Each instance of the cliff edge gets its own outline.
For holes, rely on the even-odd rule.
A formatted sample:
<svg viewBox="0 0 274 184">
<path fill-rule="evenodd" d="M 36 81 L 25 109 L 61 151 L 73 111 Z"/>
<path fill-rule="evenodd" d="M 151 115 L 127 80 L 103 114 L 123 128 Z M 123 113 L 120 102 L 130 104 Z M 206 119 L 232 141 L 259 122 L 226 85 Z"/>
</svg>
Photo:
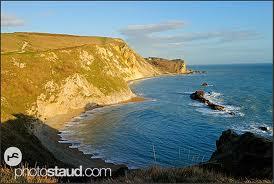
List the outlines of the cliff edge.
<svg viewBox="0 0 274 184">
<path fill-rule="evenodd" d="M 176 59 L 170 60 L 162 58 L 152 57 L 147 57 L 149 58 L 145 58 L 147 62 L 151 64 L 163 73 L 168 74 L 170 73 L 183 74 L 189 73 L 189 71 L 188 71 L 184 60 L 180 59 Z"/>
<path fill-rule="evenodd" d="M 226 174 L 231 175 L 238 177 L 257 178 L 265 179 L 266 178 L 271 180 L 273 176 L 272 171 L 273 143 L 273 140 L 248 132 L 240 135 L 229 129 L 222 132 L 222 134 L 216 142 L 216 151 L 212 155 L 208 163 L 207 162 L 204 166 L 216 169 L 216 170 L 225 172 Z"/>
<path fill-rule="evenodd" d="M 55 34 L 15 32 L 17 33 L 1 33 L 1 122 L 14 118 L 13 114 L 21 113 L 33 116 L 45 121 L 58 115 L 67 113 L 76 109 L 83 108 L 94 103 L 102 105 L 113 104 L 128 100 L 136 96 L 128 86 L 127 81 L 169 73 L 184 73 L 186 70 L 186 65 L 180 61 L 173 61 L 167 64 L 166 61 L 162 61 L 152 62 L 143 58 L 128 46 L 123 40 L 115 38 L 88 36 L 82 36 Z"/>
</svg>

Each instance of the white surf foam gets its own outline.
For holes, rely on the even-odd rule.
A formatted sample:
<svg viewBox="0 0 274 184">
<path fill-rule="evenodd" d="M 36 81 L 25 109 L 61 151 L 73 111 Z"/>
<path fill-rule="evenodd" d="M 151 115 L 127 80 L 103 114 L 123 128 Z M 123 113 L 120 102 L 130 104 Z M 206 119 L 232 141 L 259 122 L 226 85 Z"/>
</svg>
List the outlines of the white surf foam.
<svg viewBox="0 0 274 184">
<path fill-rule="evenodd" d="M 196 102 L 192 102 L 188 104 L 191 106 L 196 107 L 201 107 L 205 106 L 205 104 L 198 102 L 194 101 Z"/>
<path fill-rule="evenodd" d="M 206 99 L 215 104 L 224 106 L 225 107 L 225 111 L 221 111 L 215 110 L 208 108 L 205 104 L 198 102 L 195 101 L 188 104 L 194 107 L 199 107 L 195 109 L 204 115 L 210 115 L 227 117 L 240 116 L 244 116 L 244 113 L 240 112 L 240 107 L 230 105 L 226 105 L 223 99 L 221 98 L 223 94 L 218 92 L 213 91 L 209 93 L 208 92 L 204 95 Z M 234 115 L 228 114 L 230 113 L 234 113 Z"/>
<path fill-rule="evenodd" d="M 184 92 L 181 94 L 189 94 L 189 95 L 193 93 L 194 92 Z M 178 93 L 179 93 L 179 92 L 178 91 Z"/>
<path fill-rule="evenodd" d="M 239 133 L 250 132 L 258 134 L 264 136 L 266 135 L 271 136 L 273 135 L 273 127 L 270 126 L 265 123 L 254 122 L 250 122 L 252 123 L 246 124 L 241 126 L 237 125 L 232 126 L 232 129 Z M 267 131 L 262 131 L 264 130 L 259 129 L 259 127 L 266 127 L 267 129 Z"/>
<path fill-rule="evenodd" d="M 227 113 L 229 112 L 223 111 L 213 110 L 207 107 L 202 107 L 204 108 L 197 108 L 196 110 L 201 113 L 202 113 L 202 115 L 218 116 L 228 117 L 232 117 L 234 116 Z"/>
<path fill-rule="evenodd" d="M 224 100 L 221 98 L 222 94 L 217 92 L 211 91 L 213 92 L 205 93 L 204 98 L 205 96 L 205 99 L 209 100 L 209 101 L 219 105 L 223 104 Z"/>
</svg>

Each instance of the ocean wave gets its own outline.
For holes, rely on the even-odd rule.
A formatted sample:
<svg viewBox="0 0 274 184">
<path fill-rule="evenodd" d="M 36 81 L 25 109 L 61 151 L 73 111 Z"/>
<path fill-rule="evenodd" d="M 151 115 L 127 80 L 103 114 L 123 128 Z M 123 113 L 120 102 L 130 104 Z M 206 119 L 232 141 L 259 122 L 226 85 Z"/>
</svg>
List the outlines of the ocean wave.
<svg viewBox="0 0 274 184">
<path fill-rule="evenodd" d="M 220 104 L 219 105 L 223 104 L 224 100 L 221 98 L 219 98 L 223 95 L 222 94 L 217 92 L 211 91 L 213 92 L 206 92 L 204 96 L 205 98 L 206 99 L 216 104 Z"/>
<path fill-rule="evenodd" d="M 213 92 L 208 93 L 207 92 L 208 96 L 213 97 L 217 97 L 222 95 L 222 94 L 217 92 L 211 91 Z"/>
<path fill-rule="evenodd" d="M 204 107 L 202 106 L 206 107 L 206 105 L 202 103 L 198 102 L 194 101 L 196 102 L 192 102 L 188 104 L 191 106 L 196 107 Z"/>
<path fill-rule="evenodd" d="M 189 95 L 193 93 L 194 92 L 186 92 L 180 93 L 182 92 L 176 92 L 179 94 L 189 94 Z"/>
<path fill-rule="evenodd" d="M 185 95 L 189 95 L 193 93 L 194 92 L 171 92 L 171 94 Z"/>
<path fill-rule="evenodd" d="M 72 122 L 67 122 L 65 125 L 65 127 L 71 127 L 77 125 L 81 123 L 80 121 L 70 121 Z"/>
<path fill-rule="evenodd" d="M 80 141 L 64 140 L 60 140 L 57 142 L 61 143 L 65 143 L 65 144 L 69 143 L 73 145 L 80 145 L 81 144 Z"/>
<path fill-rule="evenodd" d="M 263 136 L 267 135 L 268 136 L 272 136 L 273 134 L 273 127 L 272 127 L 265 123 L 254 122 L 250 122 L 252 123 L 241 125 L 243 126 L 236 125 L 232 126 L 232 129 L 237 132 L 239 133 L 250 132 L 258 134 Z M 264 131 L 258 128 L 260 127 L 266 127 L 268 131 Z"/>
<path fill-rule="evenodd" d="M 79 144 L 73 144 L 68 147 L 74 149 L 76 148 L 79 148 Z"/>
<path fill-rule="evenodd" d="M 235 115 L 238 116 L 244 116 L 245 114 L 241 112 L 240 111 L 241 108 L 239 107 L 225 104 L 224 99 L 223 99 L 220 97 L 224 95 L 223 94 L 218 92 L 213 91 L 211 92 L 206 92 L 204 96 L 205 98 L 206 99 L 215 104 L 220 105 L 225 107 L 225 109 L 224 111 L 220 111 L 211 109 L 204 104 L 199 102 L 192 102 L 188 105 L 190 105 L 194 107 L 199 107 L 195 110 L 205 115 L 210 115 L 226 117 L 234 117 Z M 231 113 L 234 113 L 234 115 L 229 114 Z"/>
<path fill-rule="evenodd" d="M 124 161 L 124 160 L 116 158 L 115 159 L 109 158 L 104 158 L 104 160 L 106 163 L 119 164 L 123 164 L 128 165 L 126 166 L 130 169 L 137 169 L 138 167 L 131 166 L 129 163 L 125 162 Z"/>
<path fill-rule="evenodd" d="M 57 134 L 60 135 L 62 135 L 72 133 L 72 131 L 70 130 L 62 130 L 61 133 Z"/>
<path fill-rule="evenodd" d="M 150 98 L 149 100 L 148 98 L 148 101 L 153 102 L 159 101 L 158 100 L 154 98 Z"/>
<path fill-rule="evenodd" d="M 79 115 L 80 118 L 84 118 L 88 116 L 89 114 L 85 112 L 86 113 L 82 113 L 81 115 Z"/>
<path fill-rule="evenodd" d="M 206 105 L 202 104 L 202 106 L 197 106 L 199 105 L 195 106 L 200 108 L 197 108 L 196 110 L 204 115 L 212 115 L 217 116 L 230 117 L 241 116 L 241 117 L 245 115 L 244 113 L 240 112 L 240 107 L 233 106 L 229 105 L 221 105 L 225 107 L 225 110 L 223 111 L 214 110 L 207 107 Z M 233 115 L 229 113 L 234 113 L 234 115 Z M 194 105 L 193 106 L 195 107 Z"/>
<path fill-rule="evenodd" d="M 231 117 L 235 116 L 230 114 L 226 111 L 223 111 L 213 110 L 207 107 L 203 107 L 205 108 L 198 108 L 195 110 L 199 112 L 203 114 L 201 115 L 208 115 L 219 116 L 227 117 Z"/>
<path fill-rule="evenodd" d="M 73 118 L 72 117 L 71 122 L 76 122 L 80 121 L 84 119 L 84 117 L 77 116 Z"/>
<path fill-rule="evenodd" d="M 91 155 L 91 158 L 94 159 L 103 159 L 106 163 L 121 164 L 127 164 L 127 166 L 131 169 L 138 168 L 134 166 L 132 166 L 127 163 L 122 159 L 116 158 L 110 158 L 106 157 L 103 150 L 97 149 L 93 149 L 95 148 L 91 145 L 83 144 L 82 140 L 72 140 L 67 136 L 61 133 L 61 140 L 57 142 L 64 144 L 72 144 L 68 147 L 71 148 L 75 148 L 82 152 L 83 154 L 87 155 Z M 67 132 L 66 130 L 65 132 Z"/>
</svg>

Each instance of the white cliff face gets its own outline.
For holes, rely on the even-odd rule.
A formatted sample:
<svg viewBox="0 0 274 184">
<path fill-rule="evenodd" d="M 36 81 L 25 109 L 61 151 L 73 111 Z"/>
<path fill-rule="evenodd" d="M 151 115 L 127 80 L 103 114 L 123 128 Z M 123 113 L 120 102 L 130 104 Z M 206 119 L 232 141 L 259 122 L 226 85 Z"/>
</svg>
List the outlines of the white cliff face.
<svg viewBox="0 0 274 184">
<path fill-rule="evenodd" d="M 89 83 L 85 77 L 77 73 L 65 79 L 63 83 L 60 87 L 52 81 L 47 82 L 45 85 L 45 92 L 40 94 L 37 98 L 36 103 L 28 110 L 29 114 L 35 115 L 43 119 L 51 118 L 59 114 L 66 114 L 70 110 L 82 108 L 85 108 L 88 104 L 95 103 L 102 105 L 119 103 L 119 102 L 127 100 L 136 96 L 128 89 L 121 90 L 106 96 L 96 87 Z"/>
<path fill-rule="evenodd" d="M 136 96 L 130 89 L 126 83 L 127 81 L 159 74 L 159 72 L 154 67 L 147 63 L 144 59 L 129 48 L 126 44 L 122 43 L 117 45 L 113 44 L 84 46 L 74 49 L 68 49 L 39 53 L 33 57 L 41 59 L 41 66 L 43 62 L 49 70 L 45 80 L 42 80 L 40 87 L 42 92 L 33 98 L 37 100 L 28 103 L 28 108 L 24 110 L 28 114 L 44 119 L 48 119 L 60 114 L 65 114 L 74 109 L 84 108 L 88 104 L 94 103 L 102 105 L 113 104 L 128 100 Z M 33 80 L 35 83 L 35 77 L 31 77 L 30 79 L 26 79 L 26 86 L 33 84 Z M 72 73 L 68 76 L 63 63 L 70 62 L 68 70 Z M 62 77 L 62 71 L 67 77 L 60 79 L 60 74 Z M 43 75 L 43 69 L 37 68 L 42 73 L 37 73 Z M 17 67 L 21 66 L 16 63 L 13 65 Z M 16 58 L 12 58 L 13 64 Z M 24 57 L 20 59 L 24 61 Z"/>
<path fill-rule="evenodd" d="M 130 48 L 129 48 L 121 39 L 113 39 L 113 41 L 103 44 L 87 44 L 74 47 L 67 47 L 33 52 L 30 54 L 26 52 L 18 54 L 6 54 L 1 55 L 2 64 L 1 77 L 2 77 L 1 84 L 3 87 L 1 99 L 6 99 L 2 108 L 1 115 L 10 115 L 16 113 L 26 113 L 44 119 L 48 119 L 60 114 L 65 114 L 69 112 L 73 109 L 85 108 L 86 105 L 93 103 L 102 105 L 113 104 L 128 100 L 136 96 L 127 85 L 127 81 L 158 75 L 162 73 Z"/>
<path fill-rule="evenodd" d="M 81 75 L 77 73 L 65 79 L 60 87 L 52 81 L 47 82 L 45 85 L 45 92 L 40 94 L 37 98 L 36 104 L 37 108 L 37 112 L 36 112 L 39 116 L 49 118 L 54 116 L 57 114 L 63 114 L 67 113 L 69 109 L 76 109 L 84 106 L 88 103 L 93 101 L 97 101 L 103 94 L 95 87 L 91 84 Z"/>
<path fill-rule="evenodd" d="M 80 54 L 79 57 L 81 62 L 79 63 L 81 63 L 81 67 L 85 69 L 86 70 L 90 70 L 89 66 L 91 65 L 94 60 L 94 59 L 93 55 L 89 54 L 88 51 L 83 50 L 79 52 L 81 53 Z"/>
</svg>

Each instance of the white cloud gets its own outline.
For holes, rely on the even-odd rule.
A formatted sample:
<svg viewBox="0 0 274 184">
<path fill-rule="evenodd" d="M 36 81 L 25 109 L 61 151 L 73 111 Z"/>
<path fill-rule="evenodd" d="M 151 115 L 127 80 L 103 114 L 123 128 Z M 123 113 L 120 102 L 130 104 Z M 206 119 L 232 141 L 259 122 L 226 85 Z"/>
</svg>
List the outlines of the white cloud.
<svg viewBox="0 0 274 184">
<path fill-rule="evenodd" d="M 141 42 L 145 41 L 146 42 L 151 42 L 159 44 L 159 43 L 168 44 L 172 44 L 176 45 L 177 42 L 181 44 L 187 42 L 199 41 L 204 40 L 210 40 L 215 39 L 221 42 L 237 41 L 258 38 L 259 34 L 253 31 L 249 30 L 231 30 L 219 31 L 188 33 L 183 33 L 175 35 L 162 35 L 160 36 L 154 33 L 163 32 L 180 28 L 185 24 L 181 21 L 171 21 L 163 23 L 156 24 L 138 25 L 130 25 L 126 28 L 122 29 L 121 32 L 124 35 L 130 40 Z"/>
<path fill-rule="evenodd" d="M 235 29 L 216 31 L 194 32 L 187 32 L 178 30 L 184 28 L 185 23 L 181 21 L 170 21 L 156 24 L 130 25 L 120 31 L 126 38 L 126 39 L 134 49 L 138 50 L 142 55 L 146 56 L 150 56 L 153 54 L 160 57 L 176 55 L 176 57 L 180 56 L 184 50 L 188 50 L 191 45 L 197 45 L 197 44 L 201 47 L 208 47 L 210 42 L 215 45 L 223 45 L 227 43 L 232 43 L 236 46 L 242 42 L 249 40 L 259 39 L 261 35 L 256 32 L 251 30 L 241 29 Z M 177 34 L 170 32 L 176 30 L 176 33 Z"/>
<path fill-rule="evenodd" d="M 1 13 L 1 26 L 5 27 L 9 27 L 22 26 L 25 24 L 24 20 L 23 20 L 19 18 L 14 15 L 7 14 L 5 13 Z"/>
<path fill-rule="evenodd" d="M 164 22 L 156 24 L 152 24 L 134 25 L 129 25 L 128 27 L 121 30 L 121 33 L 126 35 L 130 35 L 134 36 L 135 35 L 150 34 L 152 33 L 165 31 L 170 30 L 177 29 L 183 26 L 184 24 L 184 22 L 180 21 L 167 21 L 169 22 Z"/>
</svg>

